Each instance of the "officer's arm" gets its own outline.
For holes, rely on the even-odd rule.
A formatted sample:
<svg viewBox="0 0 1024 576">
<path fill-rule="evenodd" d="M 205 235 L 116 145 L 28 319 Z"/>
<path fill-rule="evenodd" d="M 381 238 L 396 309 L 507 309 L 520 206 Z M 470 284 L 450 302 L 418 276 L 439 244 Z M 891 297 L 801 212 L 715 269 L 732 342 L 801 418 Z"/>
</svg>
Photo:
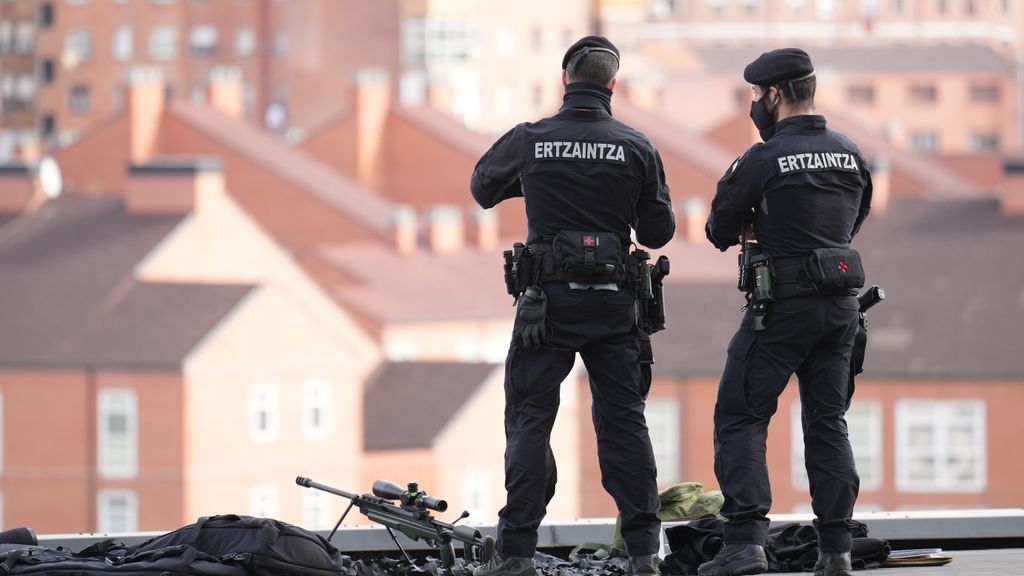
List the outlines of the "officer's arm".
<svg viewBox="0 0 1024 576">
<path fill-rule="evenodd" d="M 761 179 L 757 178 L 758 167 L 749 150 L 745 154 L 736 160 L 718 182 L 716 194 L 713 200 L 706 225 L 706 234 L 710 242 L 719 250 L 724 251 L 730 246 L 738 244 L 744 226 L 751 222 L 754 209 L 759 201 L 762 191 Z"/>
<path fill-rule="evenodd" d="M 869 213 L 873 194 L 873 186 L 870 173 L 866 167 L 862 168 L 862 174 L 865 184 L 862 195 L 858 213 L 852 233 L 852 237 L 857 234 L 863 222 Z M 861 166 L 865 166 L 865 162 L 861 158 Z"/>
<path fill-rule="evenodd" d="M 637 219 L 634 224 L 637 240 L 640 244 L 652 248 L 660 248 L 669 242 L 675 233 L 675 217 L 672 207 L 669 189 L 665 177 L 663 165 L 660 156 L 652 145 L 650 149 L 653 154 L 647 159 L 643 185 L 637 207 Z"/>
<path fill-rule="evenodd" d="M 472 194 L 477 203 L 484 208 L 490 208 L 508 198 L 523 196 L 520 179 L 523 152 L 521 124 L 503 135 L 479 160 L 472 174 L 470 185 Z"/>
</svg>

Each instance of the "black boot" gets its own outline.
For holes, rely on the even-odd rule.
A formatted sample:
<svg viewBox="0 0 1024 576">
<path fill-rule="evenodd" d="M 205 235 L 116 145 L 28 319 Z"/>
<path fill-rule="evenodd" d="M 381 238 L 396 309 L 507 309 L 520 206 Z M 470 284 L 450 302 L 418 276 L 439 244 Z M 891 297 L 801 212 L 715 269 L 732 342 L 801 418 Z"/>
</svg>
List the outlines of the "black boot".
<svg viewBox="0 0 1024 576">
<path fill-rule="evenodd" d="M 819 552 L 819 556 L 814 569 L 815 576 L 852 576 L 851 556 L 850 552 L 836 553 L 829 553 Z"/>
<path fill-rule="evenodd" d="M 698 569 L 698 576 L 735 576 L 759 574 L 766 572 L 768 568 L 766 556 L 762 546 L 754 544 L 725 544 L 713 560 L 701 564 Z"/>
<path fill-rule="evenodd" d="M 473 572 L 473 576 L 538 576 L 532 558 L 525 558 L 515 557 L 503 558 L 496 554 L 492 559 L 476 568 Z"/>
<path fill-rule="evenodd" d="M 628 574 L 635 576 L 660 576 L 660 561 L 657 555 L 646 555 L 648 556 L 631 557 L 629 561 L 629 570 Z"/>
</svg>

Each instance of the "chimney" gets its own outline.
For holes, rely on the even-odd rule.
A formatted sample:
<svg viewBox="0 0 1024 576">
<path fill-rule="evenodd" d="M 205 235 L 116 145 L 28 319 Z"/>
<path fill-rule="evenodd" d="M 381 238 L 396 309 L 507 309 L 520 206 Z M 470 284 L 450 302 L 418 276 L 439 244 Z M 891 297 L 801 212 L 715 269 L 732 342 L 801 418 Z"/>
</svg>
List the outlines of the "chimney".
<svg viewBox="0 0 1024 576">
<path fill-rule="evenodd" d="M 499 226 L 497 212 L 494 210 L 485 210 L 478 207 L 473 214 L 473 242 L 478 249 L 482 251 L 492 251 L 497 249 L 499 245 Z"/>
<path fill-rule="evenodd" d="M 417 247 L 418 234 L 417 225 L 417 217 L 413 207 L 404 205 L 397 208 L 393 215 L 393 229 L 395 248 L 398 253 L 402 255 L 408 255 L 414 253 Z"/>
<path fill-rule="evenodd" d="M 359 183 L 370 190 L 379 190 L 382 169 L 384 132 L 389 111 L 391 98 L 389 81 L 387 71 L 379 68 L 366 68 L 358 71 L 356 75 L 356 85 L 354 101 L 356 124 L 356 178 Z"/>
<path fill-rule="evenodd" d="M 706 238 L 705 229 L 708 213 L 708 209 L 704 199 L 697 197 L 689 197 L 684 203 L 682 208 L 684 223 L 684 232 L 686 241 L 694 244 L 703 243 Z"/>
<path fill-rule="evenodd" d="M 871 214 L 874 215 L 886 214 L 891 194 L 891 171 L 889 158 L 886 156 L 880 156 L 872 160 L 869 166 L 873 187 L 871 206 Z"/>
<path fill-rule="evenodd" d="M 1003 183 L 1000 202 L 1001 212 L 1004 216 L 1024 217 L 1024 157 L 1018 158 L 1009 158 L 1004 161 L 1003 172 Z"/>
<path fill-rule="evenodd" d="M 129 72 L 127 101 L 130 124 L 129 129 L 129 162 L 136 164 L 144 163 L 155 154 L 160 124 L 164 108 L 164 84 L 161 69 L 154 67 L 136 67 Z"/>
<path fill-rule="evenodd" d="M 181 215 L 201 208 L 203 200 L 215 195 L 223 194 L 225 189 L 223 174 L 219 160 L 209 158 L 164 156 L 143 164 L 130 164 L 126 201 L 126 208 L 129 213 L 140 214 Z"/>
<path fill-rule="evenodd" d="M 428 242 L 432 251 L 439 254 L 448 254 L 457 252 L 462 250 L 464 246 L 464 235 L 462 215 L 458 208 L 452 205 L 439 205 L 431 209 L 428 213 Z"/>
<path fill-rule="evenodd" d="M 210 70 L 207 88 L 208 100 L 211 106 L 231 118 L 240 119 L 244 117 L 244 91 L 241 71 L 236 67 L 216 67 Z"/>
</svg>

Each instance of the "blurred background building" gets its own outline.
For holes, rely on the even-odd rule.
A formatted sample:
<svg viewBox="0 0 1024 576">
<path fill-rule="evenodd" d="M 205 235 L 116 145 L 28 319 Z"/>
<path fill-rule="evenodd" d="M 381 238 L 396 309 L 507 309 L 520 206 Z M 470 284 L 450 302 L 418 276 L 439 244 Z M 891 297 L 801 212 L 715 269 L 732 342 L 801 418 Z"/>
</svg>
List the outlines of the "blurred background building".
<svg viewBox="0 0 1024 576">
<path fill-rule="evenodd" d="M 864 254 L 870 282 L 884 286 L 890 299 L 871 312 L 867 367 L 848 417 L 862 481 L 862 510 L 1020 506 L 1024 468 L 1015 443 L 1024 433 L 1015 407 L 1024 402 L 1024 364 L 1019 333 L 1024 317 L 1024 272 L 1014 255 L 1024 244 L 1024 4 L 1008 0 L 1 0 L 0 10 L 0 528 L 30 524 L 40 532 L 167 530 L 219 512 L 273 516 L 311 528 L 329 528 L 346 503 L 293 485 L 299 474 L 352 491 L 366 491 L 373 479 L 412 480 L 483 522 L 492 522 L 503 501 L 502 379 L 513 310 L 501 283 L 501 250 L 526 232 L 521 200 L 481 213 L 469 195 L 468 178 L 477 159 L 503 130 L 556 111 L 561 100 L 559 63 L 567 46 L 584 34 L 606 34 L 621 48 L 623 66 L 612 109 L 617 117 L 647 133 L 661 153 L 677 210 L 678 235 L 664 250 L 674 265 L 668 284 L 669 328 L 654 339 L 657 361 L 648 412 L 662 486 L 695 480 L 714 490 L 711 412 L 728 340 L 739 320 L 733 253 L 719 254 L 704 239 L 703 224 L 719 176 L 757 137 L 748 117 L 750 92 L 740 73 L 763 50 L 796 44 L 809 50 L 818 70 L 817 104 L 832 126 L 852 136 L 872 165 L 876 202 L 856 244 Z M 548 512 L 554 520 L 615 514 L 600 484 L 583 366 L 565 382 L 553 443 L 559 463 L 559 491 Z M 768 446 L 776 512 L 808 510 L 795 382 L 781 399 Z"/>
</svg>

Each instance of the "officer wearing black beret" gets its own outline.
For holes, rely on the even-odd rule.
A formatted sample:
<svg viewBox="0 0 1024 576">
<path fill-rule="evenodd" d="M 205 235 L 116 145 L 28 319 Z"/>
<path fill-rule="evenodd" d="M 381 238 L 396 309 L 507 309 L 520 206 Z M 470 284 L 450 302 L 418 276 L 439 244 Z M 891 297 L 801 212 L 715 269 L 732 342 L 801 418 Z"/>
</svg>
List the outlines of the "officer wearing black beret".
<svg viewBox="0 0 1024 576">
<path fill-rule="evenodd" d="M 619 50 L 605 37 L 587 36 L 570 46 L 562 60 L 563 104 L 557 115 L 517 126 L 502 136 L 479 161 L 471 177 L 471 193 L 482 208 L 490 208 L 509 198 L 524 197 L 528 224 L 526 246 L 509 253 L 523 256 L 509 266 L 509 277 L 529 283 L 518 298 L 516 319 L 505 371 L 505 483 L 508 501 L 499 513 L 497 557 L 475 570 L 475 576 L 534 576 L 537 531 L 555 491 L 556 469 L 549 438 L 559 405 L 559 386 L 572 369 L 577 352 L 587 368 L 593 397 L 592 414 L 597 437 L 602 483 L 619 507 L 631 574 L 654 576 L 659 573 L 659 503 L 654 456 L 644 416 L 645 399 L 650 386 L 650 366 L 641 362 L 650 350 L 649 338 L 637 328 L 634 286 L 624 277 L 632 229 L 638 243 L 654 248 L 664 246 L 674 235 L 675 221 L 661 160 L 651 142 L 641 133 L 612 118 L 611 99 L 619 66 Z"/>
<path fill-rule="evenodd" d="M 760 573 L 768 570 L 764 551 L 771 497 L 765 454 L 768 424 L 777 407 L 777 400 L 794 372 L 799 380 L 806 465 L 819 544 L 818 576 L 851 576 L 850 520 L 860 486 L 844 417 L 853 393 L 851 359 L 859 317 L 856 292 L 865 282 L 860 256 L 851 245 L 869 211 L 872 189 L 869 171 L 858 147 L 845 136 L 828 128 L 824 117 L 814 113 L 815 71 L 807 52 L 794 47 L 765 52 L 745 68 L 744 77 L 754 91 L 750 115 L 764 142 L 750 148 L 730 166 L 718 183 L 706 227 L 708 240 L 723 252 L 732 245 L 743 245 L 740 288 L 747 293 L 748 305 L 739 328 L 729 345 L 715 409 L 715 472 L 724 495 L 725 545 L 715 559 L 700 566 L 699 576 L 729 576 Z"/>
</svg>

